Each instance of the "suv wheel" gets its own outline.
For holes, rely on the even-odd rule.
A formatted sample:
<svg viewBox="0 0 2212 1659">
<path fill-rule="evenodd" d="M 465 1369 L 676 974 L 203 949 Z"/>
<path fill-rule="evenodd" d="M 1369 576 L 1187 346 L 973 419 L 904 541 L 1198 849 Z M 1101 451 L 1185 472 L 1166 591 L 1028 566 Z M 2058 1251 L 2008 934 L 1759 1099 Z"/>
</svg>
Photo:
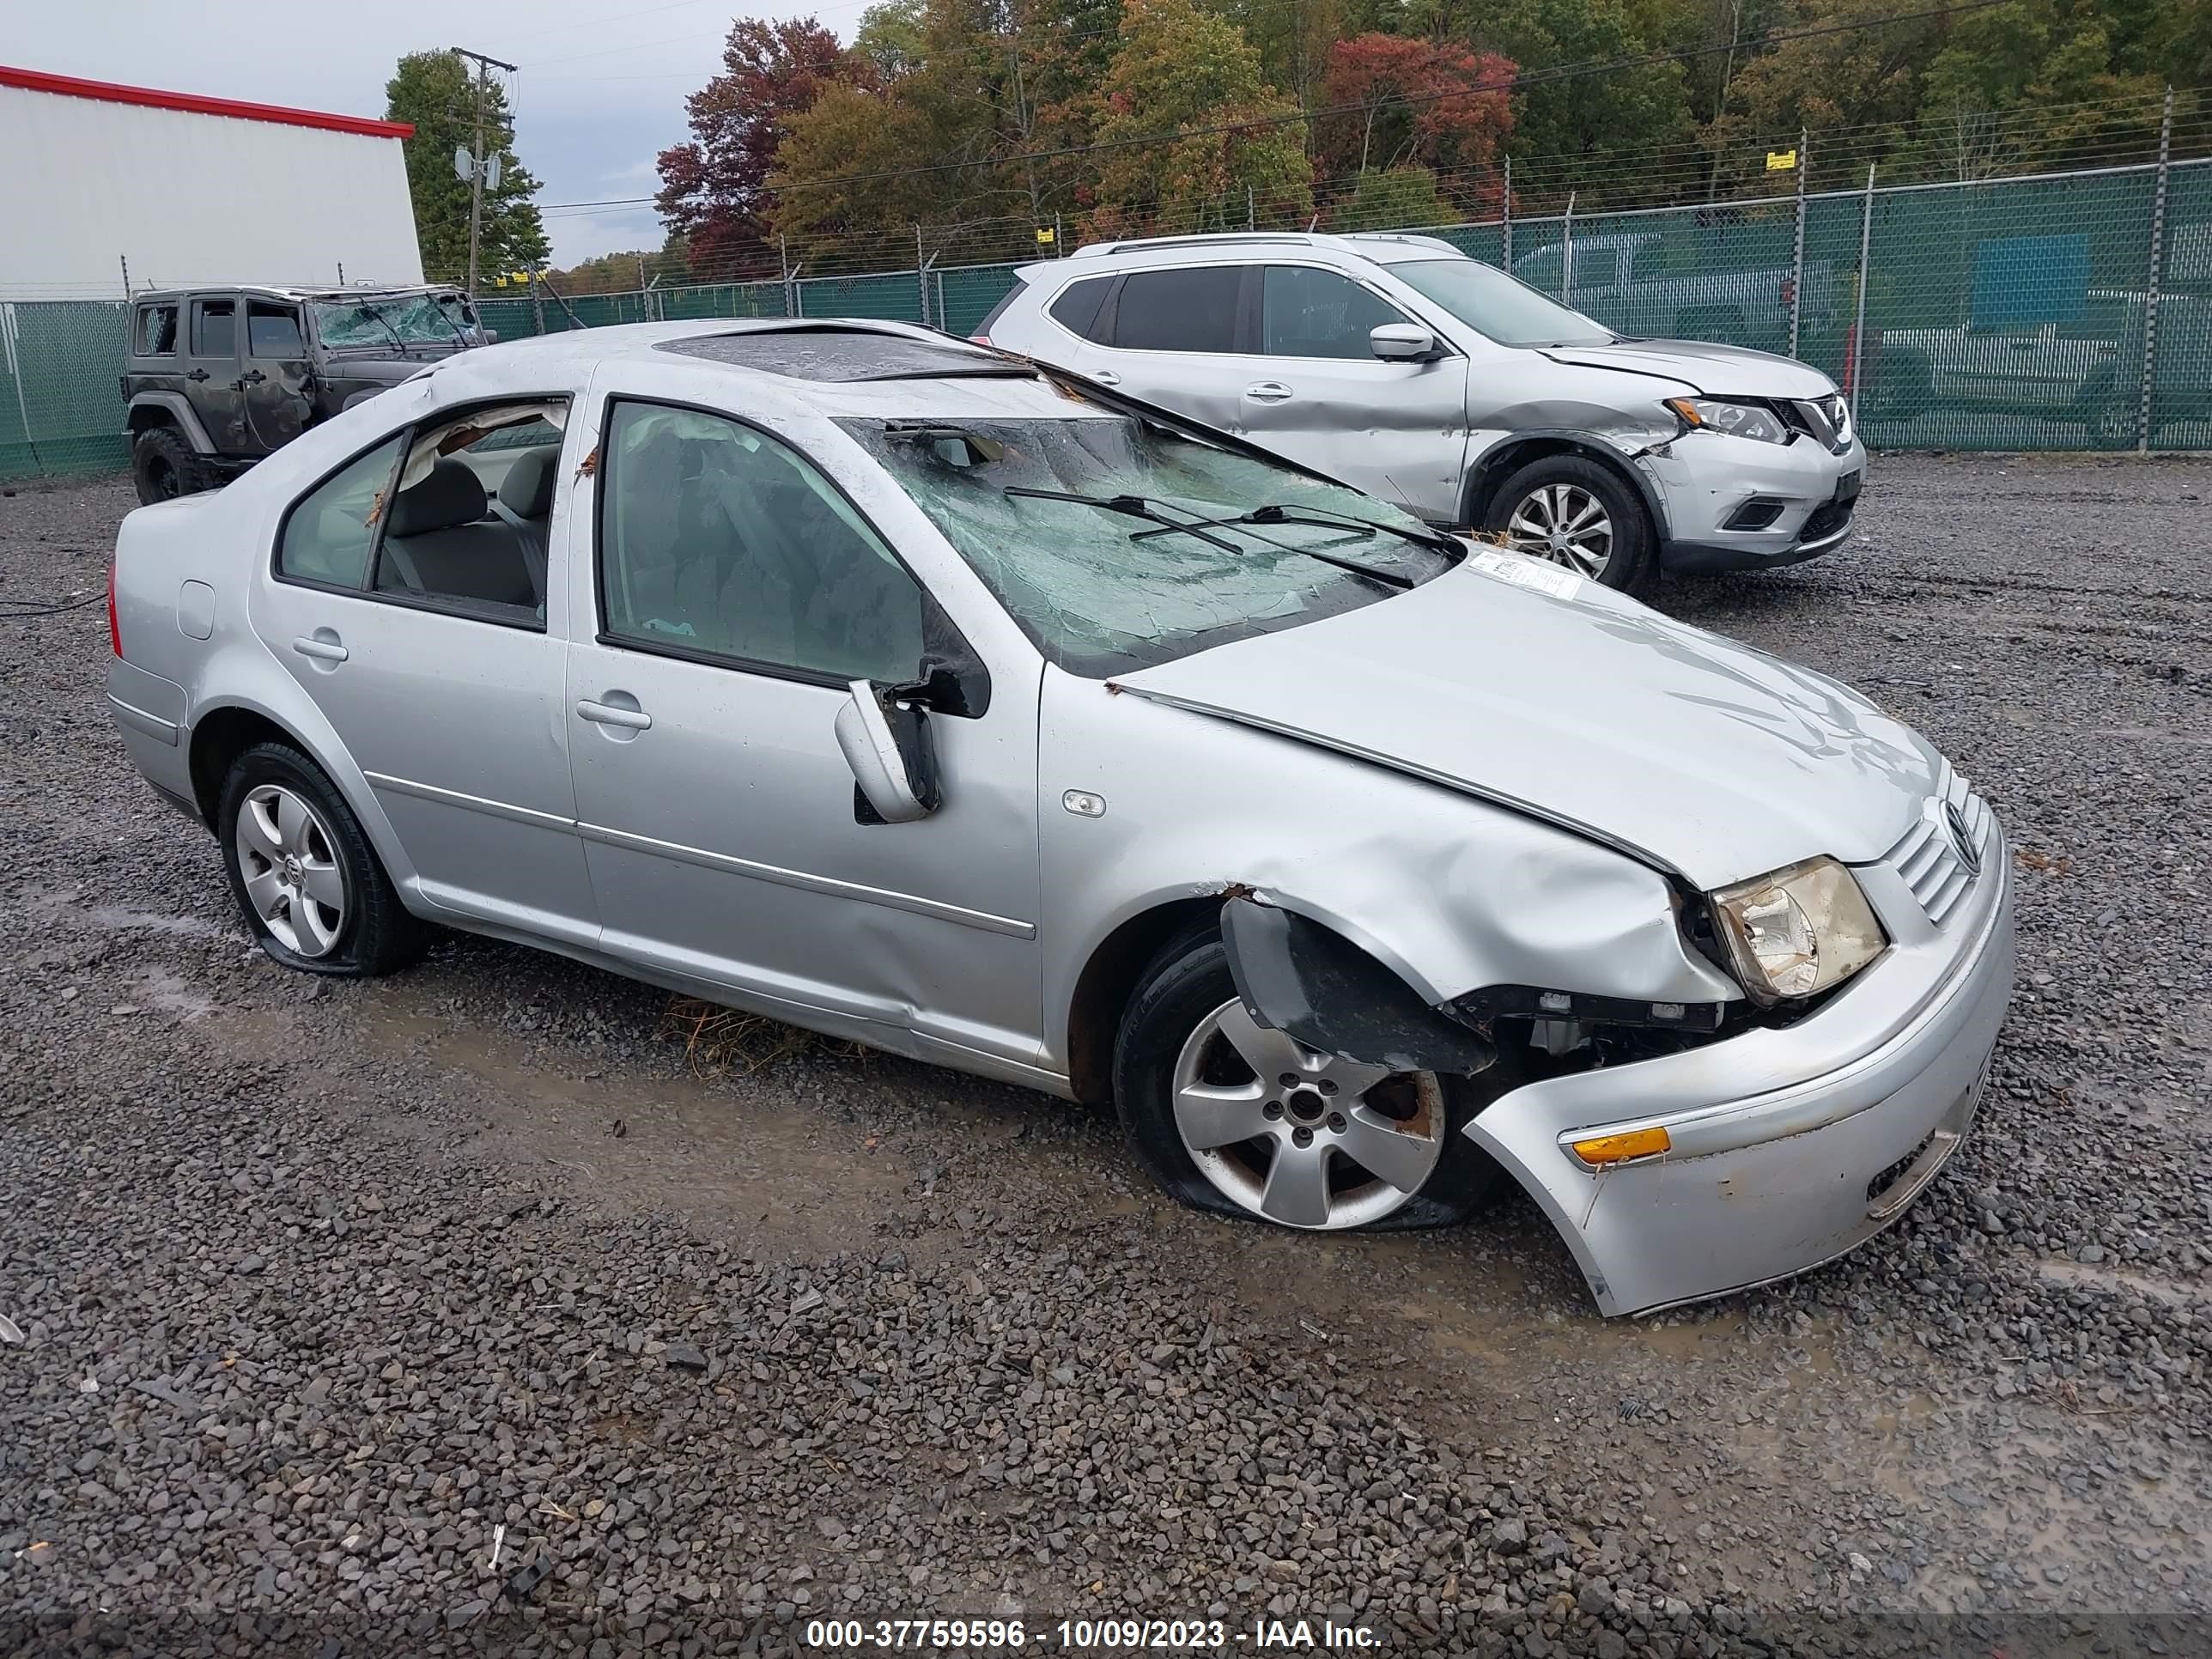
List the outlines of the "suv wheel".
<svg viewBox="0 0 2212 1659">
<path fill-rule="evenodd" d="M 176 427 L 161 424 L 139 433 L 132 446 L 132 474 L 140 501 L 149 504 L 202 491 L 211 486 L 207 469 Z"/>
<path fill-rule="evenodd" d="M 1252 1019 L 1237 994 L 1218 932 L 1210 923 L 1176 939 L 1156 958 L 1132 1000 L 1116 1043 L 1114 1084 L 1117 1107 L 1135 1152 L 1171 1196 L 1196 1208 L 1310 1231 L 1399 1230 L 1455 1223 L 1480 1208 L 1505 1182 L 1498 1166 L 1459 1131 L 1476 1109 L 1474 1089 L 1462 1079 L 1353 1064 L 1316 1052 Z"/>
<path fill-rule="evenodd" d="M 340 795 L 313 762 L 287 744 L 269 742 L 248 749 L 234 763 L 224 785 L 216 822 L 233 893 L 247 925 L 270 957 L 302 971 L 350 977 L 373 977 L 404 966 L 419 954 L 425 929 L 404 908 L 356 819 Z"/>
<path fill-rule="evenodd" d="M 1638 592 L 1648 585 L 1653 565 L 1650 521 L 1634 490 L 1607 466 L 1574 454 L 1544 457 L 1513 472 L 1491 499 L 1485 526 L 1515 550 L 1562 565 L 1590 580 L 1624 592 Z"/>
</svg>

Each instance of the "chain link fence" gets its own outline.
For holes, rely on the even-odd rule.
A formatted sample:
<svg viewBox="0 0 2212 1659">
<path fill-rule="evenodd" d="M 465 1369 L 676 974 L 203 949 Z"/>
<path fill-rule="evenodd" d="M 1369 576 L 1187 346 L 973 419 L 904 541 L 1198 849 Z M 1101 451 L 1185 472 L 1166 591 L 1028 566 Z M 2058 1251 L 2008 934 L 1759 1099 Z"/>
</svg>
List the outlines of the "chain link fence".
<svg viewBox="0 0 2212 1659">
<path fill-rule="evenodd" d="M 1714 341 L 1794 355 L 1823 369 L 1850 394 L 1869 444 L 1887 449 L 2212 450 L 2212 159 L 1954 184 L 1910 185 L 1638 210 L 1574 214 L 1412 228 L 1499 266 L 1625 334 Z M 564 299 L 547 292 L 482 301 L 483 314 L 502 337 L 653 319 L 853 316 L 918 322 L 968 335 L 1015 283 L 1016 263 L 940 266 L 645 289 Z M 113 471 L 128 459 L 118 385 L 129 320 L 125 303 L 61 300 L 0 304 L 0 480 Z"/>
</svg>

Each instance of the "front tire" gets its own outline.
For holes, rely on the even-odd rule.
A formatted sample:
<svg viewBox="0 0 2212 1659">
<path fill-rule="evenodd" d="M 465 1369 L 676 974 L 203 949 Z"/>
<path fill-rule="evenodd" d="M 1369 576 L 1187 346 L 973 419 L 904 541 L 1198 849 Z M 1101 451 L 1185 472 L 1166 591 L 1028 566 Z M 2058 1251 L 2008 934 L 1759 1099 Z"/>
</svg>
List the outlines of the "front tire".
<svg viewBox="0 0 2212 1659">
<path fill-rule="evenodd" d="M 1173 1198 L 1199 1210 L 1310 1231 L 1404 1230 L 1456 1223 L 1483 1207 L 1505 1180 L 1496 1164 L 1459 1131 L 1474 1111 L 1474 1092 L 1462 1079 L 1363 1066 L 1319 1054 L 1252 1020 L 1237 998 L 1218 930 L 1209 924 L 1171 942 L 1149 968 L 1127 1011 L 1115 1051 L 1115 1096 L 1123 1126 L 1140 1160 Z"/>
<path fill-rule="evenodd" d="M 1633 489 L 1609 467 L 1577 454 L 1544 456 L 1513 472 L 1492 496 L 1485 517 L 1485 526 L 1512 550 L 1560 565 L 1604 586 L 1635 594 L 1649 586 L 1654 568 L 1652 524 L 1642 501 Z"/>
<path fill-rule="evenodd" d="M 206 465 L 174 426 L 157 425 L 141 432 L 132 443 L 132 476 L 140 501 L 148 505 L 210 489 L 213 481 Z"/>
<path fill-rule="evenodd" d="M 423 926 L 406 912 L 358 821 L 337 790 L 312 761 L 289 744 L 269 741 L 249 749 L 232 765 L 216 819 L 233 895 L 250 929 L 271 958 L 300 971 L 347 977 L 371 977 L 394 971 L 421 954 Z"/>
</svg>

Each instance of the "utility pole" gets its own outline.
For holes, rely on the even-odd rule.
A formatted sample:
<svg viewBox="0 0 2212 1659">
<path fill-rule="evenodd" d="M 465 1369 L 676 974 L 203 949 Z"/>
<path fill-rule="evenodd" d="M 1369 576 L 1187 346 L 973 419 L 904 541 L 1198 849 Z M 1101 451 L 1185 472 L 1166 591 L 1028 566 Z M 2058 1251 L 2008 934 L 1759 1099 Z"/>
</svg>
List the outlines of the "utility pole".
<svg viewBox="0 0 2212 1659">
<path fill-rule="evenodd" d="M 471 210 L 467 290 L 473 298 L 477 289 L 482 206 L 486 169 L 484 119 L 489 70 L 495 67 L 515 74 L 518 66 L 465 49 L 456 47 L 450 49 L 457 58 L 473 61 L 477 67 L 474 85 L 474 138 L 470 157 Z"/>
</svg>

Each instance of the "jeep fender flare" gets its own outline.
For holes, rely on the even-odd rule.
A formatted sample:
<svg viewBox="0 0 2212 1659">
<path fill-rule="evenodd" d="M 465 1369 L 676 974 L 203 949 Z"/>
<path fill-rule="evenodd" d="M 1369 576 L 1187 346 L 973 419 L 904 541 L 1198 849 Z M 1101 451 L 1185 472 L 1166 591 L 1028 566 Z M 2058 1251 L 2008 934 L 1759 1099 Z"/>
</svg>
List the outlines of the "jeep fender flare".
<svg viewBox="0 0 2212 1659">
<path fill-rule="evenodd" d="M 139 424 L 134 417 L 141 409 L 155 409 L 165 411 L 198 454 L 212 457 L 218 452 L 190 402 L 182 393 L 172 391 L 147 391 L 134 394 L 129 402 L 127 422 L 135 434 Z"/>
</svg>

